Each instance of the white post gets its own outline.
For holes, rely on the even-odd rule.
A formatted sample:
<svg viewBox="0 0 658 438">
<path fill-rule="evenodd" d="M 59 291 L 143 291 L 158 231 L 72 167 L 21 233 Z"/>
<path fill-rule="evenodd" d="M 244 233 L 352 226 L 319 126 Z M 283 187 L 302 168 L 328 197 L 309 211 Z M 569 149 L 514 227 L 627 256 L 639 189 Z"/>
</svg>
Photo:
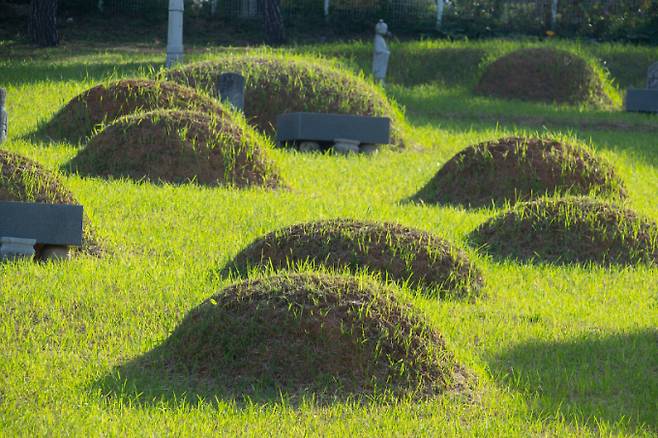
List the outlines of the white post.
<svg viewBox="0 0 658 438">
<path fill-rule="evenodd" d="M 437 0 L 436 3 L 437 3 L 436 24 L 436 28 L 437 30 L 441 28 L 442 26 L 443 17 L 445 6 L 445 0 Z"/>
<path fill-rule="evenodd" d="M 326 20 L 327 20 L 329 16 L 330 6 L 330 0 L 324 0 L 324 16 Z"/>
<path fill-rule="evenodd" d="M 167 50 L 166 67 L 169 68 L 183 60 L 184 51 L 183 42 L 183 22 L 184 0 L 169 0 L 169 12 L 168 29 Z"/>
<path fill-rule="evenodd" d="M 558 0 L 552 0 L 551 5 L 551 29 L 555 29 L 557 17 L 558 7 Z"/>
</svg>

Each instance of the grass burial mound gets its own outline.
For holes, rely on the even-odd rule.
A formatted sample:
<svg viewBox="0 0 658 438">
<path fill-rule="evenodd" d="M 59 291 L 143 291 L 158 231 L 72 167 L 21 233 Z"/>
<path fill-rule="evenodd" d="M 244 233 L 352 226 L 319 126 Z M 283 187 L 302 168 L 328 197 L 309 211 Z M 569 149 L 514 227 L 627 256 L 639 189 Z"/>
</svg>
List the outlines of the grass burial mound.
<svg viewBox="0 0 658 438">
<path fill-rule="evenodd" d="M 266 149 L 271 147 L 265 138 L 247 125 L 243 118 L 233 115 L 218 116 L 205 113 L 171 110 L 161 110 L 156 112 L 134 114 L 119 119 L 94 136 L 90 142 L 69 164 L 69 169 L 90 176 L 142 179 L 158 182 L 184 183 L 193 181 L 203 185 L 260 186 L 274 188 L 281 185 L 280 177 L 266 155 Z"/>
<path fill-rule="evenodd" d="M 109 123 L 123 116 L 137 112 L 145 112 L 161 109 L 171 109 L 192 110 L 201 112 L 223 114 L 223 109 L 215 100 L 192 89 L 172 82 L 137 79 L 127 79 L 93 87 L 74 98 L 54 116 L 52 120 L 41 129 L 41 133 L 45 136 L 55 140 L 63 140 L 76 143 L 85 139 L 90 136 L 97 125 L 104 123 Z"/>
<path fill-rule="evenodd" d="M 220 75 L 225 72 L 238 72 L 245 76 L 245 114 L 248 120 L 270 136 L 274 133 L 277 115 L 288 112 L 310 112 L 352 114 L 356 115 L 389 117 L 391 121 L 391 143 L 398 147 L 404 147 L 406 126 L 402 112 L 390 102 L 383 91 L 371 83 L 356 75 L 325 60 L 299 56 L 266 54 L 252 55 L 228 55 L 213 61 L 191 64 L 172 71 L 168 75 L 169 79 L 194 87 L 200 88 L 210 93 L 216 93 L 215 85 Z"/>
<path fill-rule="evenodd" d="M 522 203 L 484 223 L 471 234 L 471 240 L 496 256 L 525 260 L 535 260 L 556 263 L 574 263 L 621 264 L 654 263 L 658 261 L 658 227 L 655 222 L 640 217 L 632 211 L 601 201 L 583 197 L 571 197 L 559 199 L 542 199 L 526 203 Z"/>
<path fill-rule="evenodd" d="M 237 273 L 244 276 L 253 268 L 293 269 L 303 264 L 319 265 L 333 269 L 367 270 L 397 282 L 406 282 L 413 287 L 420 287 L 430 294 L 457 296 L 467 296 L 476 294 L 484 283 L 480 272 L 462 251 L 443 239 L 426 232 L 396 224 L 367 222 L 341 219 L 300 224 L 276 231 L 258 239 L 241 252 L 224 269 L 224 274 Z"/>
<path fill-rule="evenodd" d="M 27 202 L 38 203 L 79 205 L 75 198 L 63 185 L 59 178 L 36 162 L 17 154 L 0 149 L 0 201 Z M 95 239 L 88 219 L 85 215 L 83 219 L 83 240 L 82 251 L 89 254 L 98 255 L 102 251 Z M 40 257 L 38 247 L 36 257 Z"/>
<path fill-rule="evenodd" d="M 525 48 L 510 53 L 496 60 L 487 67 L 476 87 L 476 93 L 491 97 L 576 105 L 582 104 L 602 108 L 611 108 L 618 99 L 616 91 L 607 78 L 601 67 L 571 52 L 549 48 Z"/>
<path fill-rule="evenodd" d="M 206 391 L 214 386 L 237 395 L 251 392 L 314 397 L 321 400 L 328 398 L 388 396 L 420 399 L 464 386 L 464 372 L 455 362 L 442 337 L 420 317 L 412 306 L 383 285 L 364 279 L 313 274 L 292 274 L 247 281 L 230 286 L 192 310 L 161 347 L 167 367 L 201 382 Z"/>
<path fill-rule="evenodd" d="M 549 139 L 511 137 L 484 143 L 466 148 L 450 159 L 415 197 L 416 200 L 431 204 L 452 204 L 476 207 L 489 206 L 493 204 L 500 205 L 507 201 L 526 200 L 534 196 L 557 192 L 578 195 L 601 195 L 624 196 L 623 184 L 610 164 L 594 155 L 592 151 L 584 147 Z"/>
</svg>

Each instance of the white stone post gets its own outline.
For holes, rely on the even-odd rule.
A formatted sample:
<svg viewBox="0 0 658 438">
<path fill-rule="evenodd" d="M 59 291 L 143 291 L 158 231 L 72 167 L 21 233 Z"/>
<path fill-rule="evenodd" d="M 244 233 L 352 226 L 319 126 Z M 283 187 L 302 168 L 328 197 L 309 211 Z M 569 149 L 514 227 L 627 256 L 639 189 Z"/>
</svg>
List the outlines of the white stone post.
<svg viewBox="0 0 658 438">
<path fill-rule="evenodd" d="M 184 53 L 183 40 L 183 22 L 184 0 L 169 0 L 169 12 L 168 29 L 167 50 L 166 67 L 169 68 L 177 63 L 182 62 Z"/>
<path fill-rule="evenodd" d="M 329 21 L 330 4 L 330 0 L 324 0 L 324 16 L 325 20 Z"/>
<path fill-rule="evenodd" d="M 554 30 L 556 26 L 558 7 L 558 0 L 552 0 L 551 3 L 551 29 Z"/>
<path fill-rule="evenodd" d="M 445 6 L 445 0 L 436 0 L 437 5 L 436 22 L 436 29 L 439 30 L 442 26 L 444 12 Z"/>
</svg>

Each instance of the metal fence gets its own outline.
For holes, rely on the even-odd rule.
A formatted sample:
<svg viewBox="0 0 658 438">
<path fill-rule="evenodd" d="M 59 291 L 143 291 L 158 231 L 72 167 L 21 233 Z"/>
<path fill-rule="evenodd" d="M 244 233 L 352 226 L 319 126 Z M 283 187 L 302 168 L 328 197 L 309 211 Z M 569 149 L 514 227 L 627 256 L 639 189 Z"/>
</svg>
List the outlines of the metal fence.
<svg viewBox="0 0 658 438">
<path fill-rule="evenodd" d="M 506 34 L 513 33 L 536 34 L 552 30 L 570 35 L 587 36 L 614 36 L 622 37 L 653 30 L 658 33 L 658 0 L 279 0 L 287 25 L 312 24 L 320 21 L 339 27 L 362 25 L 371 26 L 378 18 L 383 18 L 399 32 L 427 31 L 437 29 L 452 33 L 469 35 Z M 263 0 L 186 0 L 186 13 L 211 18 L 239 20 L 260 20 Z M 96 8 L 108 15 L 126 15 L 165 18 L 168 0 L 60 0 L 63 7 L 72 6 L 85 9 Z"/>
</svg>

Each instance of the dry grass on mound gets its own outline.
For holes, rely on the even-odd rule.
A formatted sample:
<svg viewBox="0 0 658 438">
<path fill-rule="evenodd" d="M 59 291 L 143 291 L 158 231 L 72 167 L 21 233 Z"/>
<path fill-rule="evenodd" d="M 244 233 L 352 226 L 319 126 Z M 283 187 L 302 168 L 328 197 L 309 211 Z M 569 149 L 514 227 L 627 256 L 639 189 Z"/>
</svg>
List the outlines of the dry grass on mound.
<svg viewBox="0 0 658 438">
<path fill-rule="evenodd" d="M 349 277 L 312 274 L 292 274 L 272 277 L 235 284 L 218 293 L 191 311 L 154 356 L 165 362 L 168 369 L 202 383 L 205 389 L 216 387 L 228 392 L 241 393 L 271 389 L 289 396 L 313 396 L 317 399 L 385 394 L 401 397 L 421 398 L 464 387 L 464 371 L 458 366 L 440 334 L 427 324 L 411 305 L 379 283 Z"/>
<path fill-rule="evenodd" d="M 17 154 L 0 149 L 0 201 L 27 202 L 53 204 L 64 204 L 75 205 L 79 204 L 54 173 L 50 172 L 36 162 Z M 99 255 L 102 251 L 100 246 L 94 237 L 92 227 L 86 215 L 83 219 L 83 234 L 82 251 L 92 255 Z"/>
<path fill-rule="evenodd" d="M 483 282 L 481 273 L 461 250 L 444 240 L 429 233 L 400 225 L 387 223 L 363 222 L 345 219 L 300 224 L 279 230 L 258 239 L 236 256 L 224 269 L 223 274 L 234 272 L 244 276 L 254 267 L 282 269 L 293 268 L 298 264 L 309 263 L 335 269 L 347 268 L 353 271 L 364 269 L 398 282 L 408 282 L 411 286 L 424 288 L 426 293 L 453 296 L 468 296 L 478 294 Z"/>
<path fill-rule="evenodd" d="M 641 263 L 658 263 L 658 225 L 648 219 L 640 217 L 634 212 L 606 202 L 583 197 L 571 197 L 559 199 L 543 199 L 527 203 L 522 203 L 484 223 L 472 233 L 470 237 L 473 243 L 482 246 L 487 251 L 499 257 L 557 263 L 584 263 L 591 262 L 605 265 L 614 264 L 627 265 Z"/>
<path fill-rule="evenodd" d="M 147 80 L 143 79 L 126 79 L 106 84 L 98 85 L 75 97 L 63 108 L 44 126 L 39 130 L 42 135 L 55 140 L 63 140 L 75 143 L 82 141 L 91 136 L 96 126 L 100 124 L 109 123 L 123 116 L 138 112 L 146 112 L 161 109 L 169 109 L 190 110 L 213 114 L 223 114 L 224 110 L 217 101 L 190 88 L 171 82 Z"/>
<path fill-rule="evenodd" d="M 367 116 L 379 116 L 391 118 L 391 130 L 392 144 L 398 147 L 408 146 L 404 117 L 398 108 L 388 100 L 383 91 L 359 76 L 333 65 L 329 61 L 310 58 L 270 55 L 229 55 L 213 61 L 197 63 L 184 66 L 168 73 L 168 79 L 193 87 L 200 88 L 210 93 L 216 93 L 215 84 L 220 75 L 225 72 L 238 72 L 245 76 L 246 81 L 245 98 L 245 114 L 248 120 L 270 136 L 274 133 L 277 115 L 287 112 L 311 112 L 353 114 Z"/>
<path fill-rule="evenodd" d="M 550 139 L 510 137 L 484 143 L 466 148 L 449 160 L 429 182 L 415 195 L 415 199 L 429 204 L 450 204 L 479 207 L 503 204 L 508 201 L 527 200 L 533 197 L 556 192 L 577 195 L 608 195 L 622 198 L 625 194 L 623 183 L 608 162 L 595 156 L 593 152 L 587 148 Z"/>
<path fill-rule="evenodd" d="M 583 104 L 604 108 L 612 107 L 615 101 L 611 95 L 612 89 L 601 69 L 576 54 L 567 51 L 550 48 L 525 48 L 517 50 L 498 59 L 487 67 L 476 87 L 476 94 L 500 98 L 576 105 Z"/>
<path fill-rule="evenodd" d="M 69 169 L 88 176 L 145 179 L 156 182 L 186 183 L 192 181 L 205 185 L 260 186 L 274 188 L 282 185 L 279 175 L 266 155 L 267 141 L 238 117 L 228 116 L 219 117 L 205 113 L 170 110 L 136 114 L 119 119 L 94 136 L 90 142 L 69 164 Z"/>
</svg>

